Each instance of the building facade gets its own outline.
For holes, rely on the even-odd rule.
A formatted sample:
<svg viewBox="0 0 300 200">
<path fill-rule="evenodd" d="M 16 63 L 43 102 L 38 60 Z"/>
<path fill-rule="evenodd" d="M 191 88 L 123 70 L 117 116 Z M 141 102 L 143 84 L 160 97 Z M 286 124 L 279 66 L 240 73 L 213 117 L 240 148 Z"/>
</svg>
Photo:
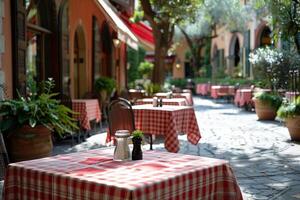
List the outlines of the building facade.
<svg viewBox="0 0 300 200">
<path fill-rule="evenodd" d="M 254 17 L 247 23 L 245 32 L 233 32 L 226 30 L 224 26 L 217 27 L 216 35 L 218 35 L 211 40 L 210 62 L 212 70 L 212 78 L 222 77 L 223 76 L 240 77 L 253 78 L 252 67 L 249 62 L 249 53 L 255 49 L 262 46 L 271 45 L 271 29 L 263 19 L 258 19 Z M 185 38 L 181 38 L 180 42 L 176 49 L 176 61 L 173 66 L 173 78 L 185 78 L 190 77 L 191 65 L 191 61 L 186 59 L 186 54 L 190 51 L 186 43 Z M 241 4 L 247 4 L 247 0 L 241 0 Z M 202 56 L 203 59 L 204 52 L 199 52 Z M 197 76 L 197 72 L 195 75 Z"/>
<path fill-rule="evenodd" d="M 87 93 L 93 91 L 93 87 L 95 79 L 101 76 L 105 76 L 110 77 L 116 80 L 118 91 L 126 87 L 126 50 L 128 45 L 136 49 L 138 40 L 121 19 L 119 13 L 125 12 L 129 15 L 133 13 L 134 1 L 115 0 L 110 2 L 106 0 L 19 0 L 12 1 L 6 0 L 0 0 L 0 84 L 3 85 L 0 94 L 5 90 L 8 97 L 16 97 L 17 90 L 21 93 L 26 93 L 26 83 L 31 80 L 39 82 L 50 77 L 54 79 L 56 84 L 55 91 L 69 95 L 73 98 L 81 98 Z"/>
<path fill-rule="evenodd" d="M 252 67 L 249 62 L 249 53 L 255 49 L 264 46 L 271 45 L 271 30 L 268 26 L 265 21 L 255 19 L 247 24 L 247 29 L 244 33 L 238 32 L 233 32 L 227 31 L 222 27 L 217 30 L 218 37 L 212 39 L 211 48 L 211 59 L 212 73 L 215 78 L 221 73 L 234 77 L 242 77 L 253 78 Z"/>
</svg>

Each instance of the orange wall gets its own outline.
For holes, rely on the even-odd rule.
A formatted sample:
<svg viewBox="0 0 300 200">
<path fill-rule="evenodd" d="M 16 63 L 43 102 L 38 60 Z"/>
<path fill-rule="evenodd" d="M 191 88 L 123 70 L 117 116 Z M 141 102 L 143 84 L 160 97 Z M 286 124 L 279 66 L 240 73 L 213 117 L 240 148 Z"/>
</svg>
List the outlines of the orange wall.
<svg viewBox="0 0 300 200">
<path fill-rule="evenodd" d="M 69 17 L 70 49 L 70 62 L 71 60 L 70 67 L 71 65 L 70 74 L 74 74 L 74 62 L 73 64 L 74 56 L 73 52 L 74 46 L 74 42 L 75 32 L 78 26 L 81 26 L 83 29 L 85 40 L 85 48 L 86 50 L 85 55 L 86 77 L 87 82 L 87 88 L 90 92 L 92 88 L 92 30 L 92 20 L 94 15 L 97 18 L 100 28 L 105 18 L 104 17 L 93 0 L 70 0 L 69 3 Z M 72 75 L 71 78 L 71 88 L 73 88 L 72 82 Z"/>
<path fill-rule="evenodd" d="M 86 61 L 85 59 L 86 71 L 87 71 L 86 75 L 88 83 L 88 88 L 89 92 L 92 88 L 92 78 L 91 80 L 92 74 L 92 34 L 93 30 L 92 23 L 93 15 L 97 18 L 99 27 L 101 28 L 103 24 L 106 20 L 109 25 L 113 23 L 106 19 L 106 17 L 103 12 L 98 6 L 95 0 L 70 0 L 69 3 L 69 21 L 70 29 L 69 27 L 70 37 L 70 61 L 71 61 L 70 65 L 71 67 L 70 72 L 71 76 L 73 73 L 74 65 L 73 61 L 74 57 L 73 51 L 74 47 L 74 42 L 75 32 L 78 26 L 82 27 L 84 31 L 85 39 L 86 55 L 85 53 Z M 124 56 L 126 49 L 124 43 L 121 43 L 119 51 L 120 61 L 120 67 L 116 70 L 120 70 L 119 73 L 120 77 L 114 76 L 119 80 L 115 80 L 119 83 L 119 89 L 125 87 L 125 68 L 124 70 L 125 64 Z M 100 72 L 105 72 L 110 71 L 110 69 L 101 69 Z M 113 57 L 117 56 L 115 50 L 113 52 Z M 113 32 L 112 27 L 110 25 L 110 31 Z M 73 88 L 72 84 L 70 88 Z M 104 37 L 100 39 L 105 39 Z"/>
<path fill-rule="evenodd" d="M 92 20 L 94 15 L 97 18 L 99 27 L 102 27 L 103 22 L 107 21 L 110 27 L 110 32 L 116 31 L 114 27 L 110 21 L 106 19 L 106 17 L 101 9 L 97 6 L 97 0 L 69 0 L 69 30 L 70 36 L 69 43 L 70 53 L 70 74 L 72 75 L 74 66 L 73 62 L 74 56 L 73 52 L 74 46 L 74 38 L 76 29 L 80 24 L 84 30 L 85 40 L 85 49 L 86 47 L 85 58 L 86 71 L 87 89 L 90 91 L 92 88 L 92 48 Z M 12 48 L 11 25 L 11 15 L 10 0 L 1 0 L 4 1 L 4 13 L 5 15 L 3 19 L 3 29 L 5 52 L 1 55 L 0 53 L 0 67 L 4 74 L 5 82 L 8 87 L 8 95 L 12 97 L 13 86 L 12 75 Z M 120 55 L 119 80 L 120 88 L 124 88 L 126 83 L 125 84 L 126 60 L 126 45 L 123 43 L 121 43 L 119 57 Z M 56 4 L 57 8 L 57 15 L 60 7 L 62 0 L 54 0 Z M 105 72 L 106 70 L 101 69 L 101 72 Z M 113 53 L 113 58 L 115 55 Z"/>
<path fill-rule="evenodd" d="M 180 42 L 178 42 L 178 47 L 177 45 L 175 52 L 176 50 L 176 58 L 172 68 L 173 74 L 173 78 L 178 79 L 185 78 L 185 70 L 184 66 L 185 62 L 185 55 L 186 51 L 189 51 L 189 48 L 185 39 L 186 38 L 181 38 Z M 179 64 L 180 67 L 178 68 L 177 69 L 176 64 Z"/>
</svg>

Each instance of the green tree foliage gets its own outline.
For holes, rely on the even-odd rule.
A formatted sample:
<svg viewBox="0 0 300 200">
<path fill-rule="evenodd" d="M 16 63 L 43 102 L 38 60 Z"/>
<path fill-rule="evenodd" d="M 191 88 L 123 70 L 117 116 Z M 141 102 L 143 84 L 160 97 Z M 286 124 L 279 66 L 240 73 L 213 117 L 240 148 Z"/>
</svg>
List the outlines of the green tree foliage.
<svg viewBox="0 0 300 200">
<path fill-rule="evenodd" d="M 138 51 L 135 50 L 131 48 L 128 48 L 127 59 L 129 64 L 128 75 L 128 81 L 129 83 L 133 83 L 135 80 L 140 78 L 140 75 L 138 71 L 138 67 L 142 61 L 143 62 L 144 62 L 146 53 L 144 49 L 139 47 Z"/>
<path fill-rule="evenodd" d="M 154 65 L 152 63 L 145 61 L 147 62 L 141 62 L 139 66 L 138 67 L 138 71 L 140 74 L 141 75 L 144 77 L 148 78 L 151 74 L 153 70 Z"/>
<path fill-rule="evenodd" d="M 188 18 L 192 17 L 200 4 L 202 0 L 178 0 L 174 1 L 152 0 L 140 0 L 142 11 L 143 9 L 144 18 L 148 21 L 151 26 L 153 30 L 153 34 L 155 39 L 155 58 L 153 78 L 154 83 L 162 84 L 164 80 L 164 60 L 168 53 L 168 51 L 171 46 L 174 34 L 175 29 L 175 25 L 180 23 Z"/>
<path fill-rule="evenodd" d="M 242 6 L 239 0 L 204 0 L 200 7 L 196 11 L 195 17 L 189 18 L 179 25 L 181 32 L 178 32 L 180 38 L 182 32 L 186 39 L 193 57 L 194 63 L 194 68 L 199 68 L 204 65 L 199 61 L 201 60 L 200 55 L 202 48 L 205 48 L 206 44 L 211 42 L 211 38 L 217 37 L 217 26 L 224 26 L 226 30 L 235 31 L 243 31 L 245 28 L 246 22 L 249 18 L 248 11 L 247 13 L 246 7 Z"/>
<path fill-rule="evenodd" d="M 253 7 L 254 7 L 259 15 L 266 15 L 271 14 L 270 22 L 273 26 L 275 39 L 281 38 L 287 41 L 293 41 L 297 49 L 298 53 L 300 53 L 300 39 L 299 35 L 300 25 L 300 0 L 252 0 L 251 2 Z"/>
</svg>

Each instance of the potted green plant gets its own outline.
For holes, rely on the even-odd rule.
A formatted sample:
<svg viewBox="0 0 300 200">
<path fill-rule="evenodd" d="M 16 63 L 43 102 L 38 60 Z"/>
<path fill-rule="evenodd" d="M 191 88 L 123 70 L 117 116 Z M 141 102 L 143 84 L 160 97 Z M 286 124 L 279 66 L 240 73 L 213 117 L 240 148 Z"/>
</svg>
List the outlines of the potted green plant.
<svg viewBox="0 0 300 200">
<path fill-rule="evenodd" d="M 142 160 L 143 158 L 143 154 L 142 152 L 141 145 L 143 138 L 143 132 L 139 130 L 136 130 L 132 132 L 132 139 L 133 145 L 132 156 L 132 160 Z"/>
<path fill-rule="evenodd" d="M 18 161 L 39 158 L 50 155 L 52 151 L 52 132 L 54 131 L 60 135 L 67 133 L 71 134 L 78 128 L 72 116 L 73 112 L 68 108 L 60 104 L 60 102 L 54 98 L 57 94 L 51 92 L 54 86 L 54 81 L 50 79 L 41 83 L 38 89 L 34 83 L 28 84 L 28 96 L 20 96 L 16 99 L 11 99 L 0 101 L 0 115 L 2 119 L 0 127 L 1 131 L 5 133 L 5 137 L 7 141 L 9 154 L 12 161 Z"/>
<path fill-rule="evenodd" d="M 147 79 L 147 78 L 151 77 L 152 72 L 154 67 L 154 64 L 146 61 L 145 62 L 141 62 L 138 67 L 138 71 L 141 76 L 145 79 Z"/>
<path fill-rule="evenodd" d="M 287 102 L 285 102 L 282 104 L 277 112 L 278 117 L 279 117 L 285 120 L 285 122 L 290 134 L 291 140 L 300 141 L 300 95 L 295 101 Z"/>
<path fill-rule="evenodd" d="M 260 93 L 256 93 L 253 99 L 253 100 L 255 104 L 255 111 L 257 115 L 260 120 L 274 120 L 276 117 L 276 113 L 281 104 L 282 100 L 282 98 L 277 94 L 265 92 L 258 92 Z"/>
<path fill-rule="evenodd" d="M 159 84 L 155 84 L 152 83 L 148 84 L 147 84 L 145 88 L 147 96 L 150 97 L 151 97 L 156 93 L 157 93 L 161 91 L 161 86 Z"/>
<path fill-rule="evenodd" d="M 282 102 L 282 99 L 277 91 L 280 89 L 286 89 L 287 85 L 286 83 L 288 78 L 288 72 L 289 68 L 285 66 L 288 59 L 285 53 L 281 50 L 268 47 L 264 48 L 260 48 L 251 53 L 249 60 L 254 66 L 253 71 L 254 77 L 256 80 L 264 82 L 266 87 L 272 91 L 270 92 L 260 92 L 255 95 L 253 99 L 255 106 L 255 110 L 257 115 L 260 120 L 275 120 L 277 110 Z"/>
<path fill-rule="evenodd" d="M 104 76 L 96 79 L 95 83 L 95 87 L 96 91 L 100 93 L 101 97 L 101 101 L 106 101 L 108 95 L 109 96 L 110 96 L 112 92 L 116 87 L 116 81 L 108 77 L 104 77 Z"/>
</svg>

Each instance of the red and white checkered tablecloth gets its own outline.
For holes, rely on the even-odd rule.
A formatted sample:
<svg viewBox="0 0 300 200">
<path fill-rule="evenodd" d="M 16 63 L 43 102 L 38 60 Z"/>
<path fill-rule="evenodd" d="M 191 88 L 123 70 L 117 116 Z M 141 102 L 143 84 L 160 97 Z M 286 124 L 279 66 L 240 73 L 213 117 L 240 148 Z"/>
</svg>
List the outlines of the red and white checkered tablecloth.
<svg viewBox="0 0 300 200">
<path fill-rule="evenodd" d="M 52 157 L 10 164 L 8 167 L 4 183 L 4 200 L 30 199 L 41 200 L 94 200 L 105 199 L 124 200 L 157 199 L 161 200 L 168 199 L 200 199 L 207 200 L 211 199 L 230 200 L 243 200 L 242 195 L 234 174 L 227 161 L 203 157 L 189 155 L 175 154 L 167 152 L 149 151 L 144 152 L 144 160 L 120 162 L 112 160 L 113 155 L 112 150 L 102 150 L 98 149 L 84 152 L 80 152 Z"/>
<path fill-rule="evenodd" d="M 208 95 L 210 92 L 211 88 L 211 84 L 209 83 L 200 83 L 202 84 L 197 84 L 196 87 L 196 94 L 204 95 Z"/>
<path fill-rule="evenodd" d="M 215 85 L 211 87 L 211 97 L 215 99 L 216 99 L 223 96 L 235 96 L 235 90 L 234 86 L 225 86 Z"/>
<path fill-rule="evenodd" d="M 101 120 L 101 112 L 98 101 L 97 99 L 75 99 L 73 100 L 72 101 L 72 107 L 73 111 L 79 113 L 79 115 L 78 117 L 80 121 L 81 126 L 86 130 L 91 130 L 90 121 L 95 119 L 97 123 L 98 122 Z"/>
<path fill-rule="evenodd" d="M 188 92 L 186 93 L 172 93 L 172 98 L 185 98 L 187 101 L 189 106 L 193 106 L 193 101 L 192 94 Z M 155 96 L 160 97 L 166 98 L 168 94 L 169 93 L 156 93 Z"/>
<path fill-rule="evenodd" d="M 299 96 L 299 92 L 285 92 L 285 99 L 286 97 L 289 101 L 293 101 Z"/>
<path fill-rule="evenodd" d="M 182 106 L 188 106 L 188 103 L 186 99 L 184 98 L 172 98 L 170 99 L 164 98 L 162 99 L 163 105 L 167 105 Z M 138 99 L 135 103 L 135 105 L 154 104 L 153 103 L 153 98 L 146 98 L 142 99 Z"/>
<path fill-rule="evenodd" d="M 156 135 L 164 135 L 165 147 L 168 151 L 173 152 L 178 152 L 180 148 L 179 146 L 178 133 L 186 133 L 189 142 L 196 145 L 201 137 L 198 125 L 194 111 L 193 107 L 185 106 L 172 106 L 154 107 L 150 105 L 139 105 L 132 107 L 134 112 L 135 121 L 135 125 L 136 129 L 141 130 L 145 133 Z"/>
<path fill-rule="evenodd" d="M 235 105 L 240 106 L 241 106 L 241 107 L 246 105 L 247 104 L 251 104 L 252 100 L 252 90 L 250 89 L 238 89 L 236 92 L 234 100 Z"/>
</svg>

